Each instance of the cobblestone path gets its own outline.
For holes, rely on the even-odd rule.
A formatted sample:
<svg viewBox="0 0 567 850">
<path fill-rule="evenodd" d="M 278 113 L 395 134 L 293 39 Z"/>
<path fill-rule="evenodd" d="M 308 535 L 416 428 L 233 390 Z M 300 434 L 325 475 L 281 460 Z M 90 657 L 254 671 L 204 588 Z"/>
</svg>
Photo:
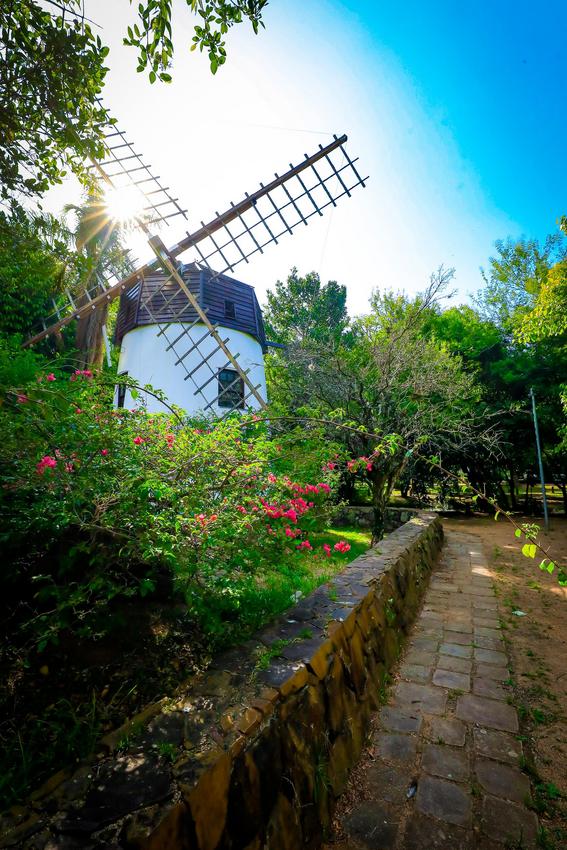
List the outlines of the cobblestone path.
<svg viewBox="0 0 567 850">
<path fill-rule="evenodd" d="M 496 598 L 479 537 L 449 531 L 438 568 L 433 574 L 422 612 L 413 630 L 395 683 L 374 725 L 369 753 L 354 776 L 348 793 L 358 801 L 342 819 L 341 828 L 347 840 L 332 846 L 334 850 L 493 850 L 535 848 L 539 822 L 525 804 L 530 792 L 529 780 L 519 767 L 523 749 L 518 737 L 517 710 L 508 703 L 508 657 L 500 629 Z"/>
</svg>

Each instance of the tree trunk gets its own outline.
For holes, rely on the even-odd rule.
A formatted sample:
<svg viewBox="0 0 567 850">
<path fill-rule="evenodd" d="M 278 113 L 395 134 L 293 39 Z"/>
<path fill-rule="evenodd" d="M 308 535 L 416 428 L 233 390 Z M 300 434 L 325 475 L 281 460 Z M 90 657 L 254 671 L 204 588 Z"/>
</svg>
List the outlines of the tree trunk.
<svg viewBox="0 0 567 850">
<path fill-rule="evenodd" d="M 561 487 L 563 500 L 563 506 L 564 514 L 567 518 L 567 486 L 565 483 L 561 483 Z"/>
<path fill-rule="evenodd" d="M 385 514 L 386 504 L 388 496 L 387 479 L 382 475 L 372 479 L 372 498 L 373 512 L 372 543 L 373 545 L 378 542 L 383 538 L 385 529 Z"/>
<path fill-rule="evenodd" d="M 508 480 L 510 491 L 510 505 L 512 510 L 515 511 L 517 510 L 518 506 L 516 491 L 517 491 L 514 472 L 513 468 L 509 468 L 509 475 Z"/>
<path fill-rule="evenodd" d="M 79 352 L 80 368 L 101 369 L 104 355 L 104 343 L 102 330 L 107 318 L 108 306 L 104 305 L 89 313 L 85 318 L 78 320 L 76 332 L 76 345 Z"/>
</svg>

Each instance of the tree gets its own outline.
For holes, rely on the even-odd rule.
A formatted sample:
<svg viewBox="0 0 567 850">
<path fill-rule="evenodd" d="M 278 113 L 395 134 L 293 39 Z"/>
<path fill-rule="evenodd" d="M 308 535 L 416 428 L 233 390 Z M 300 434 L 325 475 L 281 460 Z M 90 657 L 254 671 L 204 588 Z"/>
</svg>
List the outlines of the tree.
<svg viewBox="0 0 567 850">
<path fill-rule="evenodd" d="M 90 297 L 84 291 L 94 294 L 104 290 L 106 281 L 111 274 L 121 279 L 133 270 L 134 264 L 127 249 L 121 243 L 122 229 L 120 225 L 109 217 L 108 212 L 101 198 L 91 193 L 82 206 L 66 205 L 65 213 L 74 212 L 76 216 L 76 226 L 72 237 L 77 250 L 84 259 L 83 272 L 74 287 L 79 307 L 87 303 Z M 108 304 L 93 311 L 86 317 L 77 322 L 76 331 L 76 345 L 81 357 L 80 367 L 101 368 L 103 359 L 103 328 L 106 324 L 108 315 Z"/>
<path fill-rule="evenodd" d="M 111 118 L 99 101 L 108 69 L 104 63 L 109 51 L 84 16 L 82 0 L 49 0 L 47 9 L 34 0 L 0 3 L 0 197 L 9 198 L 16 194 L 41 195 L 53 184 L 60 182 L 69 169 L 76 174 L 85 186 L 93 186 L 85 165 L 88 157 L 104 158 L 103 132 Z M 208 51 L 212 73 L 226 61 L 225 33 L 234 25 L 249 19 L 256 33 L 262 25 L 262 11 L 268 0 L 186 0 L 190 12 L 200 18 L 194 28 L 193 47 Z M 171 19 L 172 0 L 147 0 L 138 4 L 138 23 L 129 28 L 124 43 L 138 49 L 138 71 L 148 71 L 150 82 L 169 82 L 173 51 Z"/>
<path fill-rule="evenodd" d="M 293 267 L 285 282 L 277 281 L 274 292 L 268 292 L 267 297 L 268 304 L 264 316 L 268 337 L 274 341 L 286 344 L 310 342 L 327 345 L 331 342 L 339 342 L 349 322 L 346 307 L 346 287 L 333 280 L 322 286 L 319 275 L 315 272 L 310 272 L 304 277 L 299 276 L 297 269 Z"/>
<path fill-rule="evenodd" d="M 0 4 L 0 123 L 2 130 L 0 145 L 0 197 L 5 199 L 20 193 L 27 195 L 42 195 L 51 184 L 60 183 L 68 168 L 86 182 L 85 158 L 103 156 L 102 129 L 108 114 L 97 102 L 107 70 L 103 63 L 108 50 L 78 13 L 81 4 L 75 0 L 66 0 L 52 13 L 31 0 L 20 0 L 20 2 Z"/>
<path fill-rule="evenodd" d="M 486 421 L 480 390 L 473 377 L 464 371 L 460 359 L 423 334 L 424 323 L 433 305 L 451 280 L 453 272 L 440 269 L 423 295 L 411 301 L 403 296 L 373 294 L 370 314 L 354 321 L 348 346 L 340 343 L 334 349 L 313 345 L 308 338 L 289 346 L 278 355 L 280 366 L 271 372 L 276 403 L 294 413 L 299 410 L 311 416 L 338 419 L 345 427 L 339 429 L 347 453 L 352 459 L 345 469 L 363 476 L 370 484 L 374 513 L 374 536 L 379 539 L 383 535 L 385 509 L 394 487 L 409 460 L 416 452 L 425 456 L 442 454 L 458 449 L 463 453 L 482 441 L 494 450 L 496 446 L 495 434 Z"/>
<path fill-rule="evenodd" d="M 533 308 L 523 316 L 517 329 L 517 335 L 520 341 L 527 342 L 543 341 L 552 338 L 567 338 L 567 258 L 558 262 L 549 269 L 539 290 Z"/>
<path fill-rule="evenodd" d="M 10 212 L 0 212 L 0 302 L 2 306 L 0 313 L 0 333 L 5 335 L 18 334 L 23 335 L 28 334 L 34 325 L 42 318 L 53 310 L 50 299 L 57 296 L 71 277 L 76 277 L 79 271 L 77 259 L 68 248 L 68 231 L 52 217 L 47 215 L 30 215 L 17 205 L 13 205 Z"/>
<path fill-rule="evenodd" d="M 532 308 L 542 287 L 546 284 L 551 267 L 556 263 L 567 258 L 567 240 L 562 233 L 554 233 L 546 238 L 542 246 L 536 239 L 509 240 L 496 242 L 497 255 L 490 258 L 490 270 L 488 274 L 483 271 L 485 286 L 476 300 L 477 305 L 483 318 L 488 319 L 511 335 L 524 315 Z"/>
</svg>

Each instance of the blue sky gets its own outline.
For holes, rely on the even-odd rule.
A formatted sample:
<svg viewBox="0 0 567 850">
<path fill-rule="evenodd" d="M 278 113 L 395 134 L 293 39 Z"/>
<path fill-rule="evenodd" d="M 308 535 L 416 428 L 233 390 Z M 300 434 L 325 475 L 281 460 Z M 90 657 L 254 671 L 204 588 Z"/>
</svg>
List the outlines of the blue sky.
<svg viewBox="0 0 567 850">
<path fill-rule="evenodd" d="M 437 265 L 454 266 L 460 301 L 481 286 L 480 266 L 486 266 L 495 239 L 524 235 L 542 237 L 553 230 L 559 214 L 567 213 L 567 171 L 565 167 L 567 55 L 567 10 L 564 3 L 492 2 L 387 2 L 320 0 L 271 0 L 265 14 L 266 30 L 257 37 L 242 26 L 230 33 L 228 63 L 212 78 L 206 58 L 188 51 L 193 21 L 182 0 L 176 0 L 174 82 L 169 86 L 150 86 L 135 70 L 134 53 L 121 45 L 122 34 L 136 13 L 126 0 L 89 0 L 86 11 L 102 25 L 102 35 L 111 48 L 105 101 L 145 156 L 186 205 L 194 225 L 249 192 L 332 137 L 332 132 L 348 132 L 350 152 L 361 157 L 361 169 L 371 177 L 367 188 L 341 203 L 331 214 L 274 247 L 240 272 L 241 278 L 255 285 L 260 297 L 294 265 L 347 284 L 351 312 L 363 312 L 373 287 L 420 291 Z M 71 186 L 52 194 L 53 209 L 70 199 Z M 161 236 L 172 244 L 183 232 L 175 222 Z M 144 258 L 144 247 L 134 240 L 137 255 Z"/>
</svg>

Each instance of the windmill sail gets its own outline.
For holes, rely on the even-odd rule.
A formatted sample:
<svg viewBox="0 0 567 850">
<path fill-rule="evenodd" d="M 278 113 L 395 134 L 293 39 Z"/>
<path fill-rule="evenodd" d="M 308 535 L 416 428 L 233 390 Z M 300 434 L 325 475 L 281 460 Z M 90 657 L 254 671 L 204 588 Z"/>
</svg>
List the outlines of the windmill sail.
<svg viewBox="0 0 567 850">
<path fill-rule="evenodd" d="M 185 378 L 210 408 L 207 387 L 218 375 L 218 359 L 211 365 L 211 358 L 220 351 L 226 356 L 226 368 L 234 369 L 246 388 L 245 401 L 252 399 L 262 407 L 265 403 L 259 391 L 238 363 L 238 353 L 234 356 L 223 337 L 185 281 L 178 262 L 180 258 L 207 272 L 211 282 L 234 269 L 286 235 L 307 224 L 313 216 L 322 216 L 326 208 L 336 206 L 337 201 L 365 183 L 356 166 L 357 160 L 350 157 L 345 148 L 348 136 L 342 135 L 326 146 L 319 145 L 319 150 L 280 175 L 276 173 L 271 181 L 220 213 L 168 249 L 159 237 L 150 237 L 148 241 L 157 258 L 118 282 L 109 281 L 104 290 L 87 293 L 88 300 L 79 308 L 69 295 L 67 302 L 55 305 L 55 314 L 44 321 L 42 330 L 26 342 L 30 345 L 59 330 L 74 319 L 80 320 L 91 311 L 136 287 L 142 292 L 145 278 L 160 269 L 164 272 L 160 284 L 138 300 L 138 309 L 149 313 L 164 339 L 174 365 L 185 370 Z M 157 222 L 185 212 L 151 172 L 121 132 L 113 130 L 107 138 L 117 140 L 104 162 L 94 164 L 98 174 L 112 186 L 118 178 L 144 193 L 146 180 L 152 187 L 152 199 L 147 204 L 151 222 Z M 196 322 L 183 323 L 183 313 L 188 300 L 196 313 Z M 196 350 L 200 357 L 197 367 L 187 365 L 188 355 Z M 205 329 L 204 338 L 212 338 L 213 346 L 202 347 L 203 325 Z M 140 220 L 140 225 L 149 236 L 148 224 Z"/>
</svg>

